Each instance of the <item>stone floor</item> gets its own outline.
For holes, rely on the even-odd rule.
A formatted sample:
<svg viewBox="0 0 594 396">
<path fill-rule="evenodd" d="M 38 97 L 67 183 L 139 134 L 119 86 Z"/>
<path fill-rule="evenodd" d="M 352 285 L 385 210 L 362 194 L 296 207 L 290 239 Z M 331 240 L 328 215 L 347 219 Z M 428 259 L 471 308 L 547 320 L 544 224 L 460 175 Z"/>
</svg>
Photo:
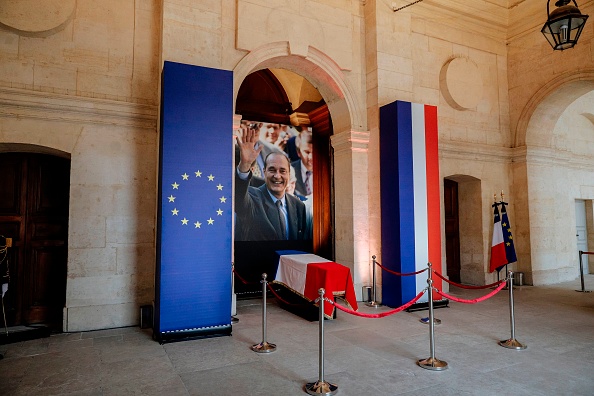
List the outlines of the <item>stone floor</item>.
<svg viewBox="0 0 594 396">
<path fill-rule="evenodd" d="M 516 323 L 516 339 L 528 346 L 520 351 L 502 348 L 497 342 L 510 337 L 508 291 L 503 291 L 492 298 L 477 304 L 450 303 L 450 308 L 435 309 L 436 316 L 443 322 L 435 328 L 435 357 L 448 362 L 448 370 L 431 372 L 416 365 L 417 360 L 429 357 L 429 326 L 418 321 L 427 315 L 427 311 L 404 312 L 381 319 L 365 319 L 340 312 L 336 320 L 325 322 L 325 379 L 338 385 L 337 395 L 594 395 L 594 293 L 577 293 L 581 282 L 577 281 L 544 287 L 523 286 L 514 288 Z M 137 328 L 124 328 L 89 332 L 53 335 L 47 338 L 0 346 L 4 359 L 0 360 L 0 395 L 279 395 L 304 395 L 303 385 L 318 379 L 318 322 L 309 322 L 279 308 L 274 300 L 268 300 L 267 340 L 277 344 L 278 350 L 270 354 L 256 354 L 249 347 L 261 341 L 261 306 L 259 300 L 239 301 L 237 311 L 238 323 L 234 325 L 232 336 L 165 344 L 161 345 L 151 339 L 151 331 Z M 490 291 L 452 288 L 450 295 L 468 299 L 480 297 Z M 594 274 L 586 277 L 586 289 L 594 290 Z M 387 311 L 364 307 L 363 312 Z"/>
</svg>

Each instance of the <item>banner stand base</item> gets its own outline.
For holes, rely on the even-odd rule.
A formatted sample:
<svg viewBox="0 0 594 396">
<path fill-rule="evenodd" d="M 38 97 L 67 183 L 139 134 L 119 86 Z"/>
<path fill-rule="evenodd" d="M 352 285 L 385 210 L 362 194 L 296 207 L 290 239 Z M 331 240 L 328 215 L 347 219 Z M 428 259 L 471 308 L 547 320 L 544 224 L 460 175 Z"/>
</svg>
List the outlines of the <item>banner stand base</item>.
<svg viewBox="0 0 594 396">
<path fill-rule="evenodd" d="M 422 303 L 415 303 L 405 310 L 407 312 L 413 312 L 418 311 L 425 310 L 429 309 L 429 305 L 427 301 Z M 443 300 L 438 300 L 433 302 L 433 307 L 434 309 L 441 308 L 448 308 L 449 303 L 449 299 L 441 299 Z"/>
<path fill-rule="evenodd" d="M 231 336 L 232 330 L 232 326 L 230 325 L 218 326 L 215 328 L 210 328 L 196 329 L 176 331 L 156 333 L 153 334 L 153 338 L 161 344 L 173 342 L 192 340 L 224 336 Z"/>
</svg>

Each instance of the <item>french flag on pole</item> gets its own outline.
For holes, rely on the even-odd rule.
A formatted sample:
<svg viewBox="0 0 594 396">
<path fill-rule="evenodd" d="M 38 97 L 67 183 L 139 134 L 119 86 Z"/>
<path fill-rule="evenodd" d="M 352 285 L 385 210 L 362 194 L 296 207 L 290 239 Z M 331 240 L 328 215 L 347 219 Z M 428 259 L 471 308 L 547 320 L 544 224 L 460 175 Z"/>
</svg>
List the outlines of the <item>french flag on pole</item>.
<svg viewBox="0 0 594 396">
<path fill-rule="evenodd" d="M 503 202 L 497 203 L 496 201 L 493 205 L 494 209 L 494 223 L 492 243 L 490 263 L 490 272 L 499 271 L 506 265 L 517 261 L 517 259 L 510 226 L 506 208 L 507 203 Z M 498 208 L 500 204 L 502 206 L 501 213 L 501 217 Z"/>
<path fill-rule="evenodd" d="M 498 203 L 493 203 L 494 211 L 494 221 L 492 241 L 490 264 L 490 272 L 495 272 L 493 271 L 498 270 L 506 264 L 508 263 L 507 260 L 503 234 L 500 215 L 498 207 Z"/>
<path fill-rule="evenodd" d="M 424 269 L 430 261 L 434 270 L 441 273 L 441 257 L 440 186 L 438 146 L 437 107 L 433 106 L 399 101 L 380 107 L 380 154 L 382 245 L 382 265 L 396 272 L 409 273 Z M 411 300 L 427 286 L 427 273 L 403 277 L 384 272 L 382 278 L 382 302 L 389 306 L 399 306 Z M 433 286 L 441 290 L 441 279 L 433 277 Z M 420 302 L 428 301 L 426 294 Z"/>
</svg>

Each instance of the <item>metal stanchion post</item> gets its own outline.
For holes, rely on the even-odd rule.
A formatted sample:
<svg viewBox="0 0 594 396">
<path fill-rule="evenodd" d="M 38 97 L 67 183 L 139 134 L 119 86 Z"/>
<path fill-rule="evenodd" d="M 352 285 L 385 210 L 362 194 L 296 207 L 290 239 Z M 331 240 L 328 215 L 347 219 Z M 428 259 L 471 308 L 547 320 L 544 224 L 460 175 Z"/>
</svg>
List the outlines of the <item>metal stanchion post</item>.
<svg viewBox="0 0 594 396">
<path fill-rule="evenodd" d="M 263 353 L 268 353 L 276 351 L 276 345 L 266 341 L 267 336 L 266 333 L 266 306 L 267 300 L 266 296 L 267 288 L 267 274 L 263 273 L 261 282 L 263 286 L 262 305 L 262 342 L 251 347 L 254 352 Z"/>
<path fill-rule="evenodd" d="M 367 306 L 374 307 L 376 308 L 382 306 L 382 304 L 376 301 L 376 269 L 377 265 L 376 261 L 376 257 L 374 254 L 372 257 L 373 261 L 373 265 L 372 272 L 373 273 L 372 278 L 373 283 L 372 286 L 372 301 L 366 303 Z"/>
<path fill-rule="evenodd" d="M 430 336 L 430 357 L 426 359 L 418 360 L 417 364 L 421 367 L 429 370 L 440 371 L 444 370 L 448 368 L 448 363 L 435 358 L 434 331 L 433 308 L 433 297 L 432 293 L 433 289 L 433 280 L 429 277 L 427 281 L 428 285 L 429 314 Z"/>
<path fill-rule="evenodd" d="M 522 350 L 528 347 L 515 339 L 515 325 L 514 310 L 513 287 L 513 271 L 509 271 L 508 274 L 509 303 L 510 309 L 511 338 L 507 340 L 503 340 L 498 342 L 499 345 L 509 349 Z"/>
<path fill-rule="evenodd" d="M 583 263 L 582 259 L 583 255 L 584 252 L 580 250 L 579 253 L 580 274 L 581 286 L 581 290 L 575 290 L 578 292 L 590 293 L 592 291 L 586 290 L 585 289 L 584 276 Z"/>
<path fill-rule="evenodd" d="M 334 395 L 338 390 L 338 386 L 325 381 L 324 378 L 324 301 L 324 297 L 325 289 L 321 288 L 319 290 L 319 364 L 319 377 L 318 381 L 305 384 L 305 392 L 312 395 Z"/>
<path fill-rule="evenodd" d="M 233 262 L 231 263 L 232 267 L 231 275 L 232 289 L 232 295 L 234 306 L 236 312 L 236 307 L 235 290 L 234 283 L 235 278 L 234 271 L 234 264 Z M 231 324 L 235 324 L 239 322 L 239 320 L 232 312 L 231 319 Z"/>
<path fill-rule="evenodd" d="M 428 282 L 431 278 L 432 281 L 432 273 L 433 273 L 432 269 L 432 265 L 429 261 L 428 266 Z M 427 324 L 429 323 L 429 319 L 427 316 L 426 318 L 421 318 L 419 321 L 422 323 Z M 434 318 L 433 321 L 434 324 L 437 325 L 441 324 L 441 320 L 437 318 Z"/>
</svg>

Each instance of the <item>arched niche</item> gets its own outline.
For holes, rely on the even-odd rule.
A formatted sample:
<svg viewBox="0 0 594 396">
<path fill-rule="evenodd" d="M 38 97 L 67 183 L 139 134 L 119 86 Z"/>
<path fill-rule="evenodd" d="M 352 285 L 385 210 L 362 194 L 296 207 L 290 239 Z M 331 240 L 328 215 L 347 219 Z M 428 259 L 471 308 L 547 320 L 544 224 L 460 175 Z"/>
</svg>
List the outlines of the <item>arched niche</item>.
<svg viewBox="0 0 594 396">
<path fill-rule="evenodd" d="M 594 70 L 588 70 L 576 73 L 566 73 L 557 77 L 541 88 L 529 101 L 522 111 L 518 123 L 515 133 L 514 146 L 517 147 L 527 146 L 535 142 L 537 146 L 546 146 L 546 141 L 541 141 L 537 137 L 543 131 L 552 131 L 556 122 L 561 115 L 570 104 L 580 97 L 594 89 Z"/>
<path fill-rule="evenodd" d="M 369 141 L 369 134 L 366 130 L 366 109 L 364 104 L 351 86 L 347 76 L 331 58 L 317 49 L 309 47 L 306 57 L 292 54 L 288 42 L 277 42 L 262 46 L 248 53 L 234 68 L 234 97 L 235 99 L 244 80 L 251 72 L 266 69 L 286 69 L 307 79 L 319 92 L 327 105 L 332 120 L 333 132 L 331 139 L 334 155 L 333 171 L 334 193 L 337 198 L 334 210 L 335 259 L 342 264 L 349 266 L 353 272 L 356 290 L 361 290 L 362 281 L 368 279 L 369 259 L 369 243 L 368 202 L 367 195 L 359 192 L 367 190 L 367 145 Z M 233 121 L 239 126 L 239 116 Z M 355 193 L 355 187 L 359 193 Z"/>
</svg>

